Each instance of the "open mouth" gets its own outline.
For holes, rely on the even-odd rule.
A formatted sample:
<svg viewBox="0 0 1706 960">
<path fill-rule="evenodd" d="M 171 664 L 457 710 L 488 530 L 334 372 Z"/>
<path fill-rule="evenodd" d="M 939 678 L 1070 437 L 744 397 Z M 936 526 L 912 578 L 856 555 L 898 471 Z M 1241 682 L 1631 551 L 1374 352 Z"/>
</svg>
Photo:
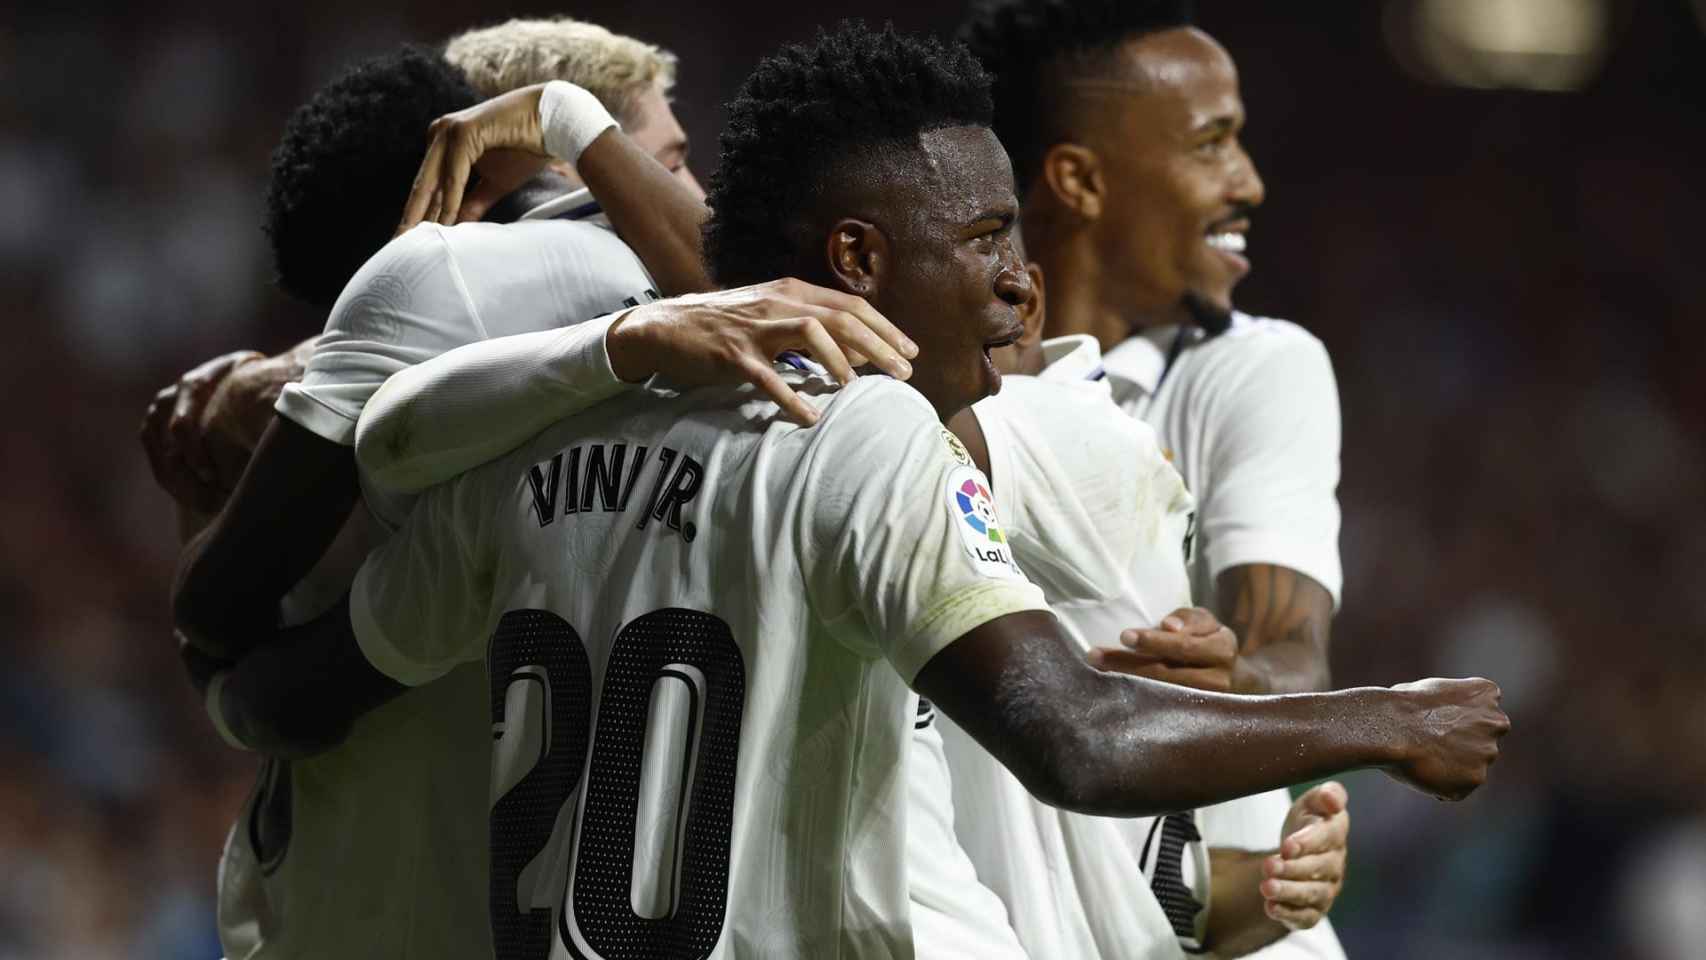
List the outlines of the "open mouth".
<svg viewBox="0 0 1706 960">
<path fill-rule="evenodd" d="M 1235 253 L 1243 253 L 1246 248 L 1246 239 L 1244 234 L 1232 232 L 1209 234 L 1206 241 L 1210 247 L 1222 252 Z"/>
<path fill-rule="evenodd" d="M 1205 241 L 1208 246 L 1217 251 L 1230 254 L 1241 254 L 1245 252 L 1247 244 L 1247 235 L 1250 225 L 1248 220 L 1243 218 L 1233 221 L 1223 221 L 1210 226 L 1205 233 Z"/>
<path fill-rule="evenodd" d="M 1016 324 L 1012 331 L 998 339 L 986 341 L 983 345 L 982 350 L 986 358 L 989 358 L 992 350 L 1012 345 L 1023 335 L 1023 324 Z"/>
</svg>

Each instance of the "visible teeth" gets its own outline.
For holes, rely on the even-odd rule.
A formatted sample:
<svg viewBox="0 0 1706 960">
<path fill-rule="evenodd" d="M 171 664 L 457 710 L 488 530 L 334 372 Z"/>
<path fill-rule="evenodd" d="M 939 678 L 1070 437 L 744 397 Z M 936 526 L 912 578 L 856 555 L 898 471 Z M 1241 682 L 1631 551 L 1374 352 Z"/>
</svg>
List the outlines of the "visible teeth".
<svg viewBox="0 0 1706 960">
<path fill-rule="evenodd" d="M 1232 232 L 1210 235 L 1207 239 L 1208 245 L 1215 249 L 1235 253 L 1243 253 L 1246 248 L 1246 239 L 1244 234 Z"/>
</svg>

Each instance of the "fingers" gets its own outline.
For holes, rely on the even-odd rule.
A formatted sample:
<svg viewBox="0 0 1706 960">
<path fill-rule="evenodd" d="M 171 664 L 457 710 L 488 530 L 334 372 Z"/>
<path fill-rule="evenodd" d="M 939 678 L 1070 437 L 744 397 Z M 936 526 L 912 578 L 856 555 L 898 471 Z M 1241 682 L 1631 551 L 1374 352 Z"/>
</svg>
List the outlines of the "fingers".
<svg viewBox="0 0 1706 960">
<path fill-rule="evenodd" d="M 768 361 L 746 357 L 741 360 L 740 365 L 748 380 L 778 404 L 785 418 L 801 426 L 808 427 L 816 423 L 819 416 L 817 409 L 798 394 L 777 374 Z"/>
<path fill-rule="evenodd" d="M 1325 912 L 1311 908 L 1295 908 L 1273 901 L 1266 901 L 1265 912 L 1268 917 L 1294 931 L 1310 929 L 1319 923 Z"/>
<path fill-rule="evenodd" d="M 1294 857 L 1275 855 L 1267 857 L 1264 861 L 1264 877 L 1270 879 L 1336 883 L 1342 881 L 1345 865 L 1345 852 L 1341 847 L 1339 850 Z"/>
<path fill-rule="evenodd" d="M 439 171 L 446 145 L 443 133 L 447 121 L 442 118 L 434 123 L 429 129 L 430 143 L 405 204 L 402 219 L 395 233 L 401 234 L 431 216 L 434 198 L 440 187 Z"/>
<path fill-rule="evenodd" d="M 1126 630 L 1120 636 L 1121 643 L 1134 654 L 1164 661 L 1176 666 L 1202 666 L 1229 667 L 1236 658 L 1237 652 L 1236 640 L 1229 629 L 1219 628 L 1215 632 L 1204 635 L 1152 629 Z"/>
<path fill-rule="evenodd" d="M 444 153 L 445 158 L 440 171 L 440 182 L 436 222 L 446 225 L 456 225 L 461 209 L 462 199 L 472 167 L 479 154 L 478 149 L 469 143 L 460 126 L 447 126 L 446 138 L 449 142 Z"/>
<path fill-rule="evenodd" d="M 1197 635 L 1213 634 L 1222 628 L 1222 624 L 1212 612 L 1202 607 L 1188 607 L 1175 610 L 1164 618 L 1160 626 L 1173 631 Z"/>
<path fill-rule="evenodd" d="M 859 350 L 880 366 L 884 364 L 884 352 L 905 359 L 915 358 L 918 354 L 917 345 L 863 298 L 790 278 L 779 282 L 784 293 L 812 305 L 852 315 L 862 327 L 875 335 L 875 339 L 888 348 L 887 352 L 878 350 L 874 341 L 869 341 L 864 345 L 856 345 Z"/>
<path fill-rule="evenodd" d="M 1349 835 L 1349 816 L 1341 810 L 1339 814 L 1305 825 L 1286 836 L 1282 842 L 1280 852 L 1282 856 L 1289 858 L 1331 851 L 1344 848 Z"/>
<path fill-rule="evenodd" d="M 209 391 L 205 380 L 192 376 L 180 383 L 167 427 L 173 448 L 186 470 L 203 484 L 211 484 L 216 480 L 217 473 L 203 446 L 201 431 L 201 409 Z"/>
<path fill-rule="evenodd" d="M 858 363 L 868 362 L 874 364 L 886 374 L 900 380 L 907 380 L 912 374 L 911 365 L 896 347 L 882 338 L 865 317 L 852 312 L 833 308 L 817 307 L 816 318 L 841 347 L 858 356 Z M 867 311 L 880 319 L 880 314 L 874 314 L 866 303 Z M 855 363 L 853 356 L 848 356 L 849 363 Z"/>
<path fill-rule="evenodd" d="M 457 223 L 477 221 L 483 219 L 487 212 L 510 192 L 506 185 L 490 179 L 482 178 L 464 196 L 457 217 Z"/>
<path fill-rule="evenodd" d="M 1118 648 L 1096 647 L 1087 654 L 1089 664 L 1098 669 L 1216 692 L 1230 692 L 1232 688 L 1231 673 L 1229 667 L 1177 667 L 1149 656 Z"/>
<path fill-rule="evenodd" d="M 793 323 L 796 337 L 818 362 L 824 366 L 841 384 L 848 384 L 857 378 L 849 359 L 824 326 L 816 320 L 808 317 L 799 319 Z M 772 358 L 782 351 L 771 349 L 763 359 Z"/>
<path fill-rule="evenodd" d="M 1336 884 L 1328 882 L 1282 880 L 1269 877 L 1260 884 L 1260 892 L 1269 902 L 1292 909 L 1311 909 L 1322 911 L 1329 910 L 1336 896 Z"/>
<path fill-rule="evenodd" d="M 1330 817 L 1348 808 L 1348 791 L 1339 781 L 1328 781 L 1311 788 L 1298 799 L 1308 809 L 1324 817 Z"/>
</svg>

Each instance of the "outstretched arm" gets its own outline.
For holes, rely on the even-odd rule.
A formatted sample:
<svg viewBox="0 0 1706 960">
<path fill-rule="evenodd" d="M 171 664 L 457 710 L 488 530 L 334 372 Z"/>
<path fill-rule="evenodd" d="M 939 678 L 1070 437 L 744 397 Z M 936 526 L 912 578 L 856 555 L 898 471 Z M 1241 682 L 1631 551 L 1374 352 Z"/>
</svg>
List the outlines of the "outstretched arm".
<svg viewBox="0 0 1706 960">
<path fill-rule="evenodd" d="M 1498 707 L 1499 688 L 1485 680 L 1432 680 L 1394 689 L 1360 688 L 1332 693 L 1266 697 L 1220 695 L 1091 669 L 1051 614 L 1024 612 L 1000 617 L 970 631 L 928 661 L 913 685 L 1007 766 L 1040 799 L 1055 806 L 1100 815 L 1135 817 L 1201 806 L 1363 767 L 1378 766 L 1417 789 L 1448 799 L 1461 799 L 1482 782 L 1509 722 Z"/>
</svg>

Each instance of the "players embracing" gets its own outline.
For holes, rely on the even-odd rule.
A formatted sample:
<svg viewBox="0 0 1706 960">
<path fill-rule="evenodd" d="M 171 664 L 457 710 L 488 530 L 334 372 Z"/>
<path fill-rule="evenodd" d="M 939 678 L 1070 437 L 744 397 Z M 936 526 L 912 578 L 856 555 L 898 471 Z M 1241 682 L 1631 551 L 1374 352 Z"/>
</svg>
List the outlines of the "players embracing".
<svg viewBox="0 0 1706 960">
<path fill-rule="evenodd" d="M 731 291 L 627 309 L 595 324 L 566 311 L 518 341 L 479 343 L 487 313 L 469 301 L 468 345 L 430 361 L 453 337 L 399 355 L 368 320 L 315 349 L 305 389 L 338 370 L 365 370 L 357 414 L 371 502 L 400 529 L 368 558 L 347 597 L 309 623 L 282 630 L 259 602 L 235 616 L 220 611 L 223 566 L 192 553 L 180 595 L 193 642 L 228 661 L 209 697 L 232 738 L 290 753 L 333 747 L 379 705 L 406 703 L 459 669 L 479 671 L 485 710 L 459 712 L 460 735 L 492 733 L 491 925 L 499 956 L 906 956 L 914 952 L 908 841 L 916 690 L 1038 801 L 1082 815 L 1161 815 L 1370 764 L 1439 795 L 1459 797 L 1479 783 L 1506 725 L 1491 683 L 1451 681 L 1276 698 L 1207 693 L 1091 669 L 1084 649 L 1118 637 L 1095 631 L 1095 605 L 1133 611 L 1132 667 L 1190 681 L 1229 666 L 1232 633 L 1189 604 L 1184 567 L 1191 501 L 1152 430 L 1126 414 L 1123 403 L 1060 357 L 1023 384 L 1036 403 L 982 404 L 968 445 L 942 428 L 1001 387 L 993 353 L 1022 336 L 1021 312 L 1042 302 L 1012 235 L 1020 209 L 982 68 L 959 47 L 847 25 L 763 61 L 732 105 L 705 238 L 711 275 Z M 408 253 L 421 242 L 517 245 L 513 261 L 479 260 L 531 291 L 518 228 L 470 225 L 405 233 L 333 314 L 412 302 L 449 269 Z M 580 161 L 606 132 L 562 90 L 517 103 L 538 125 L 505 141 Z M 275 516 L 319 476 L 280 467 L 280 477 L 246 477 L 207 539 L 264 551 L 251 514 Z M 433 478 L 497 458 L 408 502 L 372 485 L 373 477 Z M 310 541 L 265 562 L 276 594 L 325 548 Z M 742 351 L 712 337 L 722 353 L 678 356 L 685 329 L 749 331 Z M 465 169 L 427 190 L 417 209 L 454 222 Z M 1100 425 L 1103 457 L 1037 418 L 1044 409 Z M 695 386 L 707 356 L 723 356 L 750 386 Z M 1048 482 L 1081 461 L 1096 475 L 1068 498 Z M 378 351 L 403 375 L 380 391 L 361 355 Z M 350 504 L 353 463 L 336 459 L 331 475 Z M 1168 895 L 1180 889 L 1129 875 L 1107 879 Z M 1058 288 L 1032 232 L 1053 318 Z M 1080 564 L 1085 521 L 1103 554 Z M 1178 950 L 1170 909 L 1164 941 L 1126 947 Z M 278 499 L 243 505 L 257 485 Z M 622 385 L 659 373 L 649 392 Z M 1117 901 L 1131 889 L 1082 892 Z M 1331 821 L 1342 795 L 1314 812 Z M 1047 957 L 1044 943 L 1006 944 Z"/>
</svg>

